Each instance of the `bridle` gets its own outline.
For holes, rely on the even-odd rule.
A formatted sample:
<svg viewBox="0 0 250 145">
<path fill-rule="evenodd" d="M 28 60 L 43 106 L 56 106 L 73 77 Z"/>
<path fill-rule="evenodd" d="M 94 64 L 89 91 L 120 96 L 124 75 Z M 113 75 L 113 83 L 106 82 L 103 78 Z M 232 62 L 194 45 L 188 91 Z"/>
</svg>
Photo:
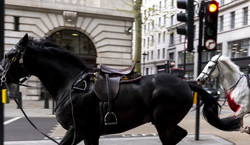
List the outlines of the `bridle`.
<svg viewBox="0 0 250 145">
<path fill-rule="evenodd" d="M 2 86 L 2 83 L 6 82 L 7 78 L 6 80 L 7 71 L 8 72 L 10 67 L 13 63 L 17 61 L 18 57 L 19 59 L 19 64 L 20 64 L 22 68 L 24 73 L 27 74 L 22 80 L 21 80 L 19 85 L 25 82 L 30 76 L 27 72 L 25 68 L 24 67 L 23 61 L 23 57 L 27 48 L 25 47 L 16 46 L 19 48 L 15 48 L 15 47 L 10 50 L 15 51 L 17 51 L 16 55 L 10 59 L 6 58 L 6 56 L 4 56 L 3 60 L 4 66 L 2 65 L 0 65 L 0 70 L 1 72 L 0 77 L 1 75 L 0 81 L 1 81 L 0 85 Z"/>
<path fill-rule="evenodd" d="M 218 66 L 218 64 L 219 58 L 223 55 L 219 54 L 218 58 L 215 60 L 211 60 L 209 61 L 214 63 L 214 65 L 210 68 L 212 69 L 208 72 L 201 71 L 203 72 L 200 72 L 205 75 L 211 80 L 211 76 L 212 72 L 216 69 L 217 66 L 219 73 L 220 71 L 220 70 Z"/>
<path fill-rule="evenodd" d="M 33 127 L 33 128 L 46 137 L 57 144 L 59 144 L 58 142 L 46 134 L 39 130 L 36 126 L 29 118 L 22 108 L 22 107 L 19 103 L 11 90 L 10 86 L 7 84 L 6 80 L 7 80 L 6 76 L 9 70 L 11 65 L 16 62 L 19 57 L 19 63 L 21 66 L 24 72 L 25 73 L 27 74 L 27 72 L 25 68 L 24 67 L 23 61 L 23 57 L 27 48 L 25 47 L 15 46 L 19 48 L 15 48 L 15 47 L 11 49 L 13 51 L 17 51 L 16 55 L 10 59 L 5 56 L 4 57 L 2 61 L 3 61 L 3 63 L 0 67 L 1 74 L 0 75 L 0 86 L 2 86 L 4 84 L 9 91 L 10 95 L 14 100 L 27 120 Z M 19 85 L 25 82 L 30 76 L 31 75 L 26 75 L 20 82 Z"/>
<path fill-rule="evenodd" d="M 211 69 L 208 73 L 206 72 L 200 72 L 205 75 L 211 80 L 211 74 L 216 68 L 216 66 L 220 74 L 220 68 L 219 70 L 218 64 L 219 58 L 223 55 L 220 54 L 217 59 L 213 61 L 212 60 L 209 62 L 213 62 L 214 64 Z M 225 88 L 223 88 L 225 92 L 226 95 L 227 93 L 234 90 L 239 83 L 241 79 L 245 76 L 247 75 L 243 75 L 241 74 L 239 78 L 236 82 L 237 83 L 233 83 L 235 84 L 233 85 L 227 89 Z"/>
</svg>

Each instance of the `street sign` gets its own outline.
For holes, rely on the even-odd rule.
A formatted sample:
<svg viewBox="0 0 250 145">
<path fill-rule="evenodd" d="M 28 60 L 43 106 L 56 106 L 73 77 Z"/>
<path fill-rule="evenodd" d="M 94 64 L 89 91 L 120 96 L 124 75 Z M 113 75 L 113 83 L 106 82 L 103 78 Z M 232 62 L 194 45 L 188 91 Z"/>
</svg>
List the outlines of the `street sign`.
<svg viewBox="0 0 250 145">
<path fill-rule="evenodd" d="M 211 39 L 207 39 L 209 40 L 206 40 L 205 44 L 205 48 L 209 50 L 214 50 L 216 48 L 216 44 L 215 40 Z"/>
</svg>

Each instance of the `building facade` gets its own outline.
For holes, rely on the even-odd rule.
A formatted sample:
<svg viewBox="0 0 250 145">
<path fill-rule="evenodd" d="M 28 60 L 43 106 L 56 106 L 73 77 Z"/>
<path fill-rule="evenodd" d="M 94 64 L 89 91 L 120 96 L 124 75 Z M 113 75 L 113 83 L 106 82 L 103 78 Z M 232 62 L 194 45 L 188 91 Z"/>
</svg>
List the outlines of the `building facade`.
<svg viewBox="0 0 250 145">
<path fill-rule="evenodd" d="M 26 33 L 35 38 L 48 37 L 67 49 L 76 54 L 92 67 L 97 67 L 101 63 L 108 65 L 115 68 L 123 68 L 132 64 L 132 35 L 129 31 L 132 27 L 134 19 L 133 14 L 128 12 L 132 10 L 131 1 L 129 0 L 18 0 L 20 1 L 12 0 L 5 0 L 5 51 L 10 50 Z M 27 99 L 38 99 L 41 94 L 41 90 L 35 87 L 26 89 L 21 87 L 23 93 L 23 97 Z M 25 84 L 33 86 L 41 86 L 40 82 L 37 78 L 33 77 Z"/>
<path fill-rule="evenodd" d="M 143 66 L 142 73 L 145 75 L 159 73 L 165 70 L 166 63 L 169 61 L 175 61 L 175 67 L 184 68 L 184 62 L 185 64 L 185 72 L 188 79 L 192 79 L 196 78 L 198 74 L 197 69 L 198 54 L 197 51 L 199 28 L 198 15 L 195 16 L 194 50 L 192 53 L 184 51 L 185 45 L 185 36 L 176 33 L 176 27 L 181 25 L 183 25 L 176 20 L 176 15 L 181 11 L 176 8 L 176 0 L 144 0 L 142 11 L 143 15 L 142 36 L 142 58 Z M 247 69 L 250 62 L 250 33 L 248 33 L 250 30 L 249 20 L 250 18 L 248 10 L 250 9 L 250 4 L 248 0 L 217 0 L 220 6 L 219 10 L 218 23 L 217 51 L 213 52 L 206 52 L 204 49 L 202 56 L 202 62 L 204 66 L 209 61 L 211 57 L 217 53 L 221 53 L 230 57 L 244 71 Z M 184 56 L 186 56 L 185 62 L 184 60 Z M 196 6 L 196 10 L 198 11 Z"/>
</svg>

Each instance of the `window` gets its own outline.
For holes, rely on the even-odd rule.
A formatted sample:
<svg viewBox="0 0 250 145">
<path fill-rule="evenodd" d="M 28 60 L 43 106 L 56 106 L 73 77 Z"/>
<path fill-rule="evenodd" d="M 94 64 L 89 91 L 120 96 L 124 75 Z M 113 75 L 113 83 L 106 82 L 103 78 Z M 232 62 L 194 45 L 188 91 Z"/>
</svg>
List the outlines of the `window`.
<svg viewBox="0 0 250 145">
<path fill-rule="evenodd" d="M 171 24 L 169 25 L 173 26 L 174 24 L 174 15 L 171 15 Z"/>
<path fill-rule="evenodd" d="M 174 7 L 174 0 L 171 0 L 171 6 Z"/>
<path fill-rule="evenodd" d="M 164 30 L 163 35 L 163 43 L 165 43 L 166 39 L 165 41 L 166 37 L 166 32 Z"/>
<path fill-rule="evenodd" d="M 250 47 L 250 39 L 242 39 L 244 40 L 239 40 L 230 42 L 228 43 L 229 49 L 229 56 L 232 58 L 236 58 L 248 56 L 250 55 L 249 53 Z"/>
<path fill-rule="evenodd" d="M 243 26 L 246 25 L 248 25 L 248 7 L 244 7 L 246 8 L 243 8 Z"/>
<path fill-rule="evenodd" d="M 159 61 L 160 57 L 160 49 L 158 49 L 157 54 L 157 58 Z"/>
<path fill-rule="evenodd" d="M 194 63 L 194 55 L 191 53 L 187 51 L 186 52 L 186 63 L 190 63 L 188 64 Z M 185 52 L 183 51 L 181 51 L 177 54 L 179 55 L 178 60 L 178 64 L 184 64 L 184 57 L 185 53 L 184 55 Z"/>
<path fill-rule="evenodd" d="M 146 33 L 146 25 L 144 25 L 144 33 Z"/>
<path fill-rule="evenodd" d="M 161 11 L 162 6 L 162 2 L 160 0 L 159 5 L 159 10 Z"/>
<path fill-rule="evenodd" d="M 166 54 L 165 50 L 166 52 L 165 48 L 163 48 L 162 57 L 163 60 L 165 57 L 165 52 Z"/>
<path fill-rule="evenodd" d="M 174 52 L 170 52 L 172 53 L 169 53 L 169 59 L 170 61 L 174 61 Z"/>
<path fill-rule="evenodd" d="M 143 40 L 143 48 L 145 48 L 146 44 L 146 40 L 144 38 Z"/>
<path fill-rule="evenodd" d="M 235 27 L 235 12 L 232 12 L 230 13 L 231 17 L 231 29 L 234 29 Z"/>
<path fill-rule="evenodd" d="M 224 5 L 224 0 L 220 0 L 220 6 Z"/>
<path fill-rule="evenodd" d="M 151 24 L 152 25 L 152 29 L 154 29 L 154 19 Z"/>
<path fill-rule="evenodd" d="M 154 14 L 155 10 L 155 5 L 153 5 L 152 10 L 152 14 Z"/>
<path fill-rule="evenodd" d="M 20 23 L 19 21 L 20 17 L 16 16 L 14 16 L 14 31 L 19 31 L 19 27 Z"/>
<path fill-rule="evenodd" d="M 151 53 L 151 60 L 153 60 L 154 56 L 153 57 L 154 54 L 152 50 Z"/>
<path fill-rule="evenodd" d="M 158 33 L 158 44 L 162 43 L 161 42 L 161 33 Z"/>
<path fill-rule="evenodd" d="M 78 31 L 74 30 L 61 30 L 52 34 L 50 37 L 51 40 L 56 42 L 56 43 L 62 47 L 66 48 L 68 50 L 72 53 L 78 55 L 82 60 L 91 65 L 91 67 L 95 67 L 96 65 L 96 50 L 94 45 L 90 38 L 88 37 L 84 34 Z"/>
<path fill-rule="evenodd" d="M 150 38 L 148 36 L 147 41 L 147 47 L 149 47 L 150 42 Z"/>
<path fill-rule="evenodd" d="M 220 24 L 219 29 L 221 31 L 223 31 L 224 27 L 224 16 L 223 15 L 219 17 L 220 21 Z"/>
<path fill-rule="evenodd" d="M 174 33 L 171 33 L 170 36 L 170 42 L 169 40 L 170 45 L 173 45 L 174 43 Z"/>
<path fill-rule="evenodd" d="M 152 34 L 151 39 L 151 46 L 155 45 L 154 44 L 154 40 L 155 42 L 154 37 Z"/>
<path fill-rule="evenodd" d="M 213 56 L 216 55 L 216 51 L 206 51 L 204 50 L 202 54 L 202 62 L 206 62 L 210 61 Z"/>
<path fill-rule="evenodd" d="M 149 68 L 146 68 L 146 75 L 149 75 Z"/>
<path fill-rule="evenodd" d="M 161 25 L 161 17 L 159 17 L 158 24 L 159 28 Z"/>
</svg>

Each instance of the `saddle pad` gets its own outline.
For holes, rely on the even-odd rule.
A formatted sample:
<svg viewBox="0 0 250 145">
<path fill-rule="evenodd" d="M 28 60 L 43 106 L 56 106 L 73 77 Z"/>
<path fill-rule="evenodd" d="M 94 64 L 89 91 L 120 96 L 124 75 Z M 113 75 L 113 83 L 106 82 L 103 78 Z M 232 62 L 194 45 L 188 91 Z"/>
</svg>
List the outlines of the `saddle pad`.
<svg viewBox="0 0 250 145">
<path fill-rule="evenodd" d="M 108 92 L 106 84 L 106 81 L 104 77 L 100 75 L 99 75 L 94 87 L 94 91 L 97 96 L 100 100 L 104 102 L 108 102 Z M 110 101 L 116 97 L 118 93 L 119 89 L 120 79 L 120 77 L 111 77 L 108 79 L 109 83 L 110 99 Z"/>
</svg>

